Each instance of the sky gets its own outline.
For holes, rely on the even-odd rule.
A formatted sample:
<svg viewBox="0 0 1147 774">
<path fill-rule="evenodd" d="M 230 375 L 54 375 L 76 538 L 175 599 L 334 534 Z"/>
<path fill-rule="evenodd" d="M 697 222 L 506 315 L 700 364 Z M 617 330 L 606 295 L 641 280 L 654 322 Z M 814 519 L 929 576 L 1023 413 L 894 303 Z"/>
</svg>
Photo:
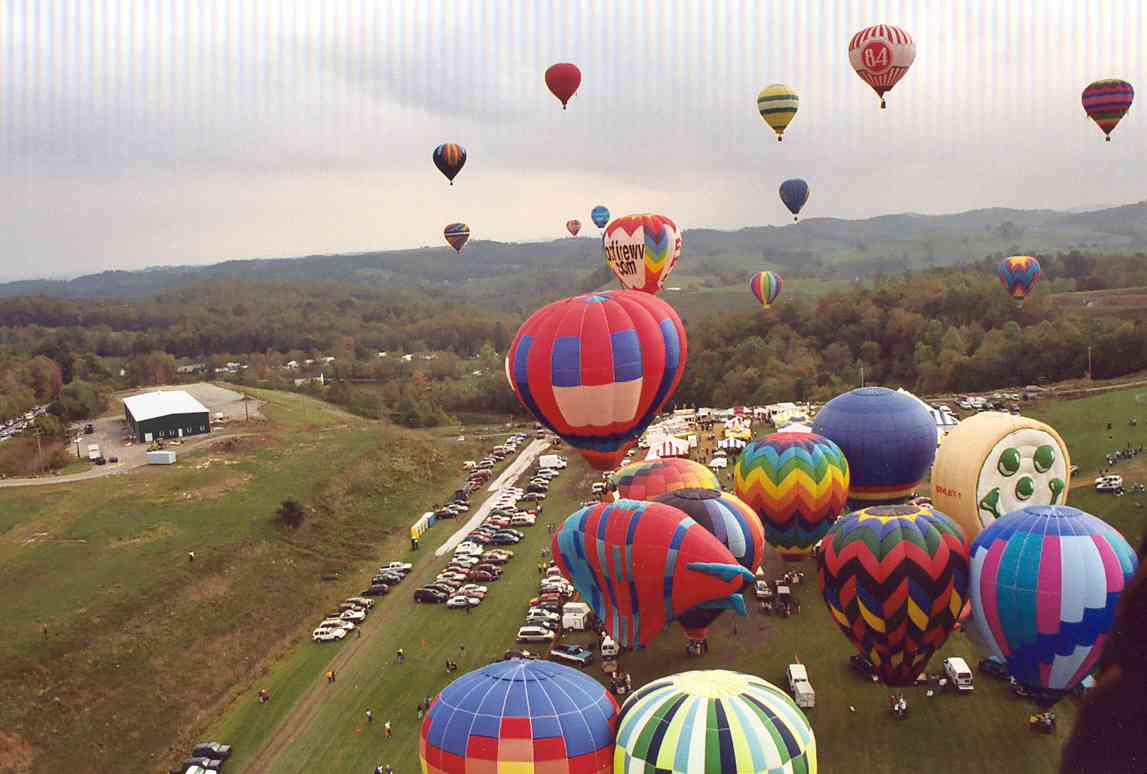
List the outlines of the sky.
<svg viewBox="0 0 1147 774">
<path fill-rule="evenodd" d="M 861 218 L 896 212 L 944 213 L 991 206 L 1064 209 L 1141 201 L 1147 176 L 1147 117 L 1135 106 L 1107 143 L 1081 110 L 1080 91 L 1095 78 L 1120 77 L 1147 88 L 1147 2 L 1132 0 L 321 0 L 0 0 L 0 278 L 67 276 L 111 269 L 440 245 L 445 223 L 466 221 L 475 239 L 526 241 L 563 237 L 566 219 L 580 218 L 592 232 L 588 211 L 598 203 L 619 214 L 654 210 L 687 227 L 737 228 L 789 222 L 776 190 L 785 178 L 804 177 L 812 191 L 802 216 Z M 901 26 L 916 39 L 917 59 L 880 110 L 877 96 L 850 68 L 846 48 L 853 33 L 877 22 Z M 756 110 L 756 93 L 774 81 L 790 85 L 800 96 L 800 110 L 779 144 Z M 567 60 L 582 68 L 582 85 L 565 112 L 543 84 L 546 67 Z M 431 163 L 432 149 L 441 142 L 460 142 L 470 157 L 452 188 Z"/>
</svg>

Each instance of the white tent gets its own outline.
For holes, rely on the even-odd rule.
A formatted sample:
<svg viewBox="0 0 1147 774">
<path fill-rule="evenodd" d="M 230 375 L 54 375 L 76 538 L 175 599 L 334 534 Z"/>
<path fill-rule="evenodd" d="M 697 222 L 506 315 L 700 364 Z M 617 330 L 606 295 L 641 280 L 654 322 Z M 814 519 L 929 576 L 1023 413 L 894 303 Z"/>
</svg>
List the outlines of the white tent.
<svg viewBox="0 0 1147 774">
<path fill-rule="evenodd" d="M 909 391 L 899 388 L 898 392 L 913 398 L 925 408 L 932 417 L 936 427 L 937 437 L 937 445 L 939 445 L 944 437 L 955 427 L 959 424 L 959 420 L 949 412 L 934 408 Z"/>
<path fill-rule="evenodd" d="M 688 456 L 689 450 L 689 443 L 687 440 L 669 436 L 665 436 L 650 444 L 650 450 L 658 457 L 683 457 Z"/>
</svg>

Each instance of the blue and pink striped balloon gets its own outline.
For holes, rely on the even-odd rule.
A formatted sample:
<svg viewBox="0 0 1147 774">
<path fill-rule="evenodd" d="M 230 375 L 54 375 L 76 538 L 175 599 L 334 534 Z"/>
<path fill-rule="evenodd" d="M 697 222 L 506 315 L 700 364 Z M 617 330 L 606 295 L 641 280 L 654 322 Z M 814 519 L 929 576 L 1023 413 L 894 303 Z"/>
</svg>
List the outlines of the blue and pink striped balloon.
<svg viewBox="0 0 1147 774">
<path fill-rule="evenodd" d="M 1120 533 L 1103 521 L 1078 509 L 1065 506 L 1031 506 L 1009 513 L 982 531 L 973 542 L 970 579 L 973 620 L 993 656 L 1006 663 L 1010 674 L 1019 683 L 1035 691 L 1044 705 L 1052 704 L 1094 670 L 1113 622 L 1120 597 L 1137 569 L 1137 555 Z"/>
<path fill-rule="evenodd" d="M 1037 259 L 1031 256 L 1011 256 L 1002 260 L 998 269 L 998 275 L 1000 283 L 1011 296 L 1022 303 L 1028 294 L 1034 289 L 1040 278 L 1042 270 Z"/>
</svg>

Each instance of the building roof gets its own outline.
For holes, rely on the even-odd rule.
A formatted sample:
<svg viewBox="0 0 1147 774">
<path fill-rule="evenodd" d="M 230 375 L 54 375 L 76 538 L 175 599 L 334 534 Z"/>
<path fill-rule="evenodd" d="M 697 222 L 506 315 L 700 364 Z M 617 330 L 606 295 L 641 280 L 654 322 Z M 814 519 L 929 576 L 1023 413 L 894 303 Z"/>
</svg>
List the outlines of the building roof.
<svg viewBox="0 0 1147 774">
<path fill-rule="evenodd" d="M 208 413 L 208 409 L 186 391 L 176 390 L 174 391 L 158 391 L 128 397 L 124 399 L 124 403 L 134 420 L 138 422 L 175 414 Z"/>
</svg>

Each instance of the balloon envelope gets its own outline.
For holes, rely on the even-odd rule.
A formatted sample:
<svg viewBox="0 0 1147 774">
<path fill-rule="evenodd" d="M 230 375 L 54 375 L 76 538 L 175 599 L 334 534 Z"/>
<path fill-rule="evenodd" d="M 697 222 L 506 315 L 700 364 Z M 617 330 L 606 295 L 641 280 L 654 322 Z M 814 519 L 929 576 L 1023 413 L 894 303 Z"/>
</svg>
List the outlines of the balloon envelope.
<svg viewBox="0 0 1147 774">
<path fill-rule="evenodd" d="M 844 634 L 873 666 L 886 685 L 909 685 L 923 671 L 933 653 L 943 645 L 965 605 L 968 582 L 968 547 L 960 529 L 948 518 L 929 506 L 885 505 L 866 508 L 843 516 L 825 535 L 818 561 L 820 589 L 829 611 Z"/>
<path fill-rule="evenodd" d="M 849 57 L 850 63 L 861 79 L 870 85 L 881 99 L 881 108 L 885 107 L 884 95 L 905 75 L 915 58 L 915 44 L 910 35 L 902 29 L 891 25 L 875 25 L 858 32 L 851 40 L 849 46 Z"/>
<path fill-rule="evenodd" d="M 757 99 L 758 109 L 763 119 L 776 133 L 778 141 L 782 139 L 784 131 L 795 116 L 798 108 L 799 98 L 793 90 L 784 84 L 773 84 L 768 86 L 759 93 Z"/>
<path fill-rule="evenodd" d="M 609 774 L 612 770 L 615 731 L 618 707 L 611 695 L 592 678 L 572 668 L 542 660 L 517 659 L 495 663 L 466 674 L 449 684 L 431 705 L 422 722 L 419 753 L 424 774 L 464 774 L 482 771 L 510 770 L 524 774 L 559 772 L 585 772 L 589 774 Z"/>
<path fill-rule="evenodd" d="M 1092 83 L 1085 88 L 1082 94 L 1082 103 L 1086 113 L 1099 127 L 1104 133 L 1108 142 L 1112 132 L 1131 107 L 1134 96 L 1134 89 L 1130 83 L 1117 79 L 1104 79 Z"/>
<path fill-rule="evenodd" d="M 606 262 L 624 288 L 653 293 L 658 293 L 680 257 L 682 246 L 681 234 L 673 221 L 664 216 L 653 214 L 626 215 L 608 224 L 603 239 L 603 251 Z"/>
<path fill-rule="evenodd" d="M 635 691 L 620 710 L 614 768 L 615 774 L 646 774 L 650 772 L 671 772 L 677 774 L 731 773 L 746 774 L 817 774 L 816 737 L 807 719 L 786 692 L 758 677 L 722 670 L 682 672 L 652 681 Z"/>
<path fill-rule="evenodd" d="M 608 224 L 610 216 L 609 210 L 604 205 L 596 205 L 591 212 L 591 218 L 596 227 L 603 228 Z"/>
<path fill-rule="evenodd" d="M 982 412 L 966 419 L 950 431 L 937 452 L 931 475 L 933 505 L 961 526 L 967 540 L 972 541 L 981 531 L 1003 515 L 1026 506 L 1065 504 L 1070 486 L 1071 459 L 1064 440 L 1052 427 L 1031 418 L 999 412 Z"/>
<path fill-rule="evenodd" d="M 1039 262 L 1034 256 L 1012 256 L 1002 259 L 998 269 L 998 277 L 1001 284 L 1012 297 L 1022 302 L 1034 288 L 1040 279 L 1042 272 Z"/>
<path fill-rule="evenodd" d="M 751 291 L 764 308 L 769 308 L 781 292 L 783 285 L 783 280 L 779 274 L 769 271 L 755 273 L 751 278 L 749 283 Z"/>
<path fill-rule="evenodd" d="M 681 489 L 708 489 L 720 492 L 720 485 L 716 474 L 704 465 L 687 459 L 673 458 L 662 458 L 654 460 L 634 462 L 621 468 L 612 476 L 611 481 L 621 498 L 637 500 L 653 500 L 667 493 Z"/>
<path fill-rule="evenodd" d="M 832 399 L 818 413 L 812 425 L 812 431 L 833 441 L 843 452 L 850 466 L 850 500 L 868 503 L 886 503 L 909 498 L 925 477 L 936 453 L 936 427 L 931 413 L 913 396 L 882 387 L 867 387 L 854 390 Z"/>
<path fill-rule="evenodd" d="M 671 306 L 650 294 L 624 290 L 583 295 L 557 301 L 534 313 L 520 328 L 507 354 L 507 374 L 516 396 L 535 418 L 577 450 L 594 468 L 608 470 L 616 466 L 670 398 L 681 380 L 687 356 L 686 334 L 679 318 Z"/>
<path fill-rule="evenodd" d="M 470 236 L 470 231 L 468 226 L 463 223 L 451 223 L 444 228 L 444 236 L 448 244 L 459 253 L 460 253 Z"/>
<path fill-rule="evenodd" d="M 781 200 L 794 216 L 794 220 L 809 198 L 809 185 L 802 179 L 790 179 L 783 182 L 780 186 L 779 192 Z"/>
<path fill-rule="evenodd" d="M 467 154 L 463 147 L 454 143 L 445 143 L 436 147 L 433 153 L 433 160 L 435 165 L 444 176 L 452 183 L 454 179 L 466 162 Z"/>
<path fill-rule="evenodd" d="M 843 510 L 847 502 L 850 480 L 849 466 L 844 454 L 836 444 L 820 435 L 800 432 L 780 432 L 749 444 L 738 458 L 734 471 L 735 490 L 738 497 L 751 506 L 763 522 L 767 542 L 776 548 L 783 558 L 793 560 L 808 556 L 817 542 L 826 534 L 832 522 Z"/>
<path fill-rule="evenodd" d="M 571 235 L 576 237 L 580 230 L 581 224 L 579 220 L 573 219 L 566 222 L 566 226 L 567 230 Z"/>
<path fill-rule="evenodd" d="M 561 103 L 564 111 L 568 102 L 576 92 L 581 82 L 581 74 L 579 69 L 576 65 L 569 63 L 558 63 L 548 68 L 545 73 L 545 82 L 550 91 Z"/>
<path fill-rule="evenodd" d="M 1049 706 L 1080 682 L 1096 665 L 1113 622 L 1119 599 L 1135 572 L 1138 562 L 1130 544 L 1113 528 L 1094 516 L 1068 506 L 1030 506 L 1008 514 L 988 526 L 976 537 L 971 550 L 971 598 L 975 625 L 998 659 L 1003 660 L 1017 682 L 1037 692 L 1042 703 Z"/>
<path fill-rule="evenodd" d="M 586 507 L 568 517 L 552 539 L 552 554 L 563 576 L 572 582 L 612 638 L 625 648 L 645 647 L 683 612 L 704 604 L 732 607 L 744 615 L 744 601 L 738 592 L 746 582 L 753 582 L 753 575 L 739 563 L 714 535 L 678 509 L 656 502 L 623 500 Z"/>
</svg>

